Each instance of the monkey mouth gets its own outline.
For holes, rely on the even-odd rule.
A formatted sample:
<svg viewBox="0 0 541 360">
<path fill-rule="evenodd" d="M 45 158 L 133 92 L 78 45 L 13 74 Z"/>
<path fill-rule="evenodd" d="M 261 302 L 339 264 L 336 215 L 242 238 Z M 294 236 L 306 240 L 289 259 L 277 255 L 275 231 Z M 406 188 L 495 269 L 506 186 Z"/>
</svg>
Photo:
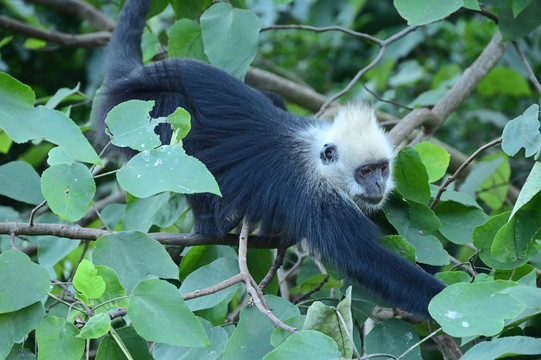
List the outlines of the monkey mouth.
<svg viewBox="0 0 541 360">
<path fill-rule="evenodd" d="M 381 203 L 383 199 L 383 195 L 378 195 L 372 196 L 364 194 L 359 194 L 354 197 L 355 202 L 358 204 L 364 204 L 377 205 Z"/>
</svg>

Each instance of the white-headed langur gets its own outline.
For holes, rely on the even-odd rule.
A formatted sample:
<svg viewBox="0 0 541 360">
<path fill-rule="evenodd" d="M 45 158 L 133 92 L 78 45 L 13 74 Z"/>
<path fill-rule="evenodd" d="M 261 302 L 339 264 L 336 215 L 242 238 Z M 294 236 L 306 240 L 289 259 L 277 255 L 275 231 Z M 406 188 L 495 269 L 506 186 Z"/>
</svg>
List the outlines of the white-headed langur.
<svg viewBox="0 0 541 360">
<path fill-rule="evenodd" d="M 393 149 L 384 133 L 377 124 L 373 110 L 369 105 L 347 106 L 338 112 L 332 123 L 289 113 L 272 97 L 250 87 L 238 79 L 215 67 L 193 59 L 171 58 L 146 65 L 142 63 L 141 38 L 151 0 L 128 0 L 119 18 L 106 54 L 106 77 L 93 115 L 98 145 L 104 145 L 110 141 L 105 132 L 105 117 L 114 106 L 131 99 L 154 100 L 155 105 L 150 115 L 154 118 L 170 115 L 177 107 L 183 107 L 191 114 L 192 128 L 182 143 L 187 153 L 203 162 L 218 182 L 222 195 L 204 194 L 187 195 L 195 218 L 195 232 L 209 237 L 220 238 L 239 224 L 244 216 L 252 223 L 260 223 L 261 235 L 279 235 L 284 245 L 290 245 L 305 239 L 312 252 L 340 273 L 376 292 L 391 304 L 414 314 L 429 317 L 427 307 L 430 300 L 444 288 L 443 284 L 415 265 L 387 250 L 378 243 L 379 232 L 365 214 L 378 209 L 392 189 Z M 163 143 L 169 143 L 172 133 L 169 123 L 161 123 L 155 128 Z"/>
</svg>

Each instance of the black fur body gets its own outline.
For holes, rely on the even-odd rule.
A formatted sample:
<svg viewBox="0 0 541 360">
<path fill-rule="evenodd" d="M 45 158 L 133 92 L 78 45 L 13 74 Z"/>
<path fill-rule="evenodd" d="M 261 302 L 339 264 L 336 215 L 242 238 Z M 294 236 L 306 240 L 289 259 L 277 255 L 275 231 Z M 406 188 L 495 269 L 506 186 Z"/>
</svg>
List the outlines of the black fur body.
<svg viewBox="0 0 541 360">
<path fill-rule="evenodd" d="M 327 131 L 330 125 L 325 122 L 292 114 L 274 105 L 268 97 L 221 70 L 196 60 L 174 58 L 146 65 L 142 65 L 140 41 L 150 0 L 127 1 L 110 43 L 107 58 L 107 71 L 102 93 L 94 113 L 94 118 L 98 140 L 104 146 L 109 140 L 104 132 L 106 115 L 117 104 L 132 99 L 155 100 L 155 106 L 151 114 L 153 118 L 170 115 L 180 105 L 192 115 L 192 129 L 183 142 L 186 152 L 202 161 L 216 178 L 223 197 L 210 194 L 197 194 L 188 196 L 195 218 L 195 232 L 206 236 L 220 238 L 237 225 L 245 215 L 252 223 L 261 222 L 261 234 L 279 235 L 288 246 L 305 239 L 309 246 L 325 261 L 348 277 L 379 293 L 383 298 L 407 311 L 428 317 L 427 306 L 432 297 L 443 289 L 443 285 L 431 276 L 407 261 L 380 246 L 377 241 L 378 234 L 375 226 L 345 192 L 313 169 L 312 149 L 315 138 L 311 135 Z M 161 124 L 157 130 L 163 143 L 169 143 L 171 131 L 167 124 Z"/>
</svg>

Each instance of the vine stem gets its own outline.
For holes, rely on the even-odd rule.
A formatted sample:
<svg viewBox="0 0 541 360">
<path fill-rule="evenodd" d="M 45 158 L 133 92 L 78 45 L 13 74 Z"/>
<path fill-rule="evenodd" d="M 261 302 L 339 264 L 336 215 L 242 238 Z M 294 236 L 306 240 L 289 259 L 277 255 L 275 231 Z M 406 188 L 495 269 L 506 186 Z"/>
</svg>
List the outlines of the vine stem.
<svg viewBox="0 0 541 360">
<path fill-rule="evenodd" d="M 430 207 L 431 210 L 434 210 L 441 198 L 442 194 L 446 191 L 448 186 L 457 179 L 461 172 L 481 153 L 491 147 L 501 143 L 503 138 L 499 138 L 494 140 L 484 145 L 477 150 L 457 169 L 454 174 L 449 177 L 442 185 L 439 190 L 433 202 Z"/>
</svg>

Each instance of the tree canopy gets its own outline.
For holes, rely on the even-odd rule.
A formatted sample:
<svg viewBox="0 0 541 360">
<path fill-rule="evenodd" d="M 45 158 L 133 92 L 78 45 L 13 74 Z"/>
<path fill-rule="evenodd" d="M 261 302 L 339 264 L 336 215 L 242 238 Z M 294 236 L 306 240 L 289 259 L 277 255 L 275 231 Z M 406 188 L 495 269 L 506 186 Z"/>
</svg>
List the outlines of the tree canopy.
<svg viewBox="0 0 541 360">
<path fill-rule="evenodd" d="M 145 63 L 169 57 L 191 57 L 219 67 L 258 89 L 281 95 L 291 112 L 325 118 L 332 114 L 338 102 L 371 101 L 396 150 L 396 190 L 382 212 L 372 217 L 384 234 L 381 244 L 431 272 L 448 286 L 428 306 L 434 321 L 427 322 L 382 303 L 372 293 L 333 272 L 301 247 L 281 248 L 279 239 L 249 235 L 247 223 L 223 239 L 208 239 L 192 233 L 193 217 L 183 194 L 199 192 L 221 193 L 218 185 L 202 163 L 182 151 L 182 139 L 189 131 L 189 114 L 181 108 L 167 118 L 177 131 L 173 143 L 162 145 L 153 130 L 157 120 L 149 117 L 154 102 L 130 101 L 115 107 L 107 121 L 116 131 L 112 143 L 140 150 L 142 142 L 153 150 L 138 153 L 125 164 L 111 162 L 88 139 L 90 110 L 104 73 L 104 51 L 123 3 L 98 0 L 0 0 L 0 263 L 0 358 L 83 359 L 352 359 L 480 359 L 540 357 L 541 351 L 541 292 L 537 285 L 541 266 L 541 183 L 539 113 L 541 57 L 541 2 L 534 0 L 397 0 L 233 1 L 153 0 L 142 42 Z M 181 161 L 182 171 L 170 172 L 168 163 Z M 164 165 L 146 171 L 147 162 Z"/>
</svg>

